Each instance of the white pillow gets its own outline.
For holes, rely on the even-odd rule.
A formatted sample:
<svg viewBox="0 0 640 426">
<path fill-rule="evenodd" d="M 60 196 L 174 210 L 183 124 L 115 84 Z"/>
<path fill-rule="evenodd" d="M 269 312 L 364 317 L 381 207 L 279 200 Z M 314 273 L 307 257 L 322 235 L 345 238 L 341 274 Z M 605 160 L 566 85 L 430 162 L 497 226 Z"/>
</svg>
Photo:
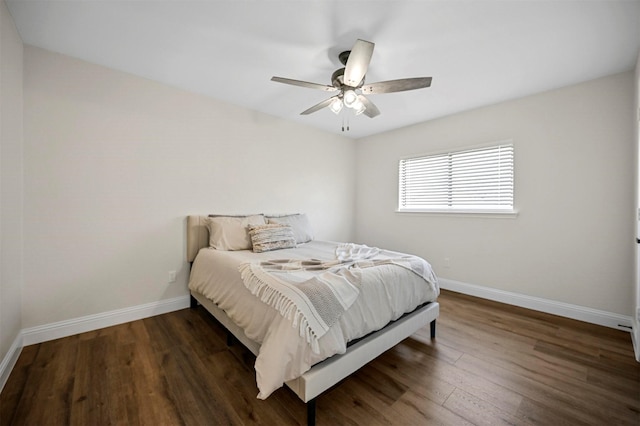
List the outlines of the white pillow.
<svg viewBox="0 0 640 426">
<path fill-rule="evenodd" d="M 295 236 L 296 244 L 304 243 L 314 239 L 313 232 L 307 216 L 307 215 L 303 213 L 301 214 L 289 215 L 285 216 L 269 217 L 267 223 L 272 224 L 280 224 L 287 225 L 291 227 Z"/>
<path fill-rule="evenodd" d="M 265 224 L 266 222 L 264 216 L 260 215 L 243 216 L 217 216 L 209 217 L 207 225 L 209 230 L 209 246 L 219 250 L 226 250 L 230 251 L 237 250 L 247 250 L 252 248 L 251 240 L 248 231 L 249 226 Z"/>
<path fill-rule="evenodd" d="M 295 238 L 291 227 L 285 225 L 275 224 L 266 224 L 264 225 L 251 226 L 249 230 L 249 235 L 250 235 L 254 252 L 259 253 L 274 250 L 289 248 L 296 248 L 296 243 Z"/>
</svg>

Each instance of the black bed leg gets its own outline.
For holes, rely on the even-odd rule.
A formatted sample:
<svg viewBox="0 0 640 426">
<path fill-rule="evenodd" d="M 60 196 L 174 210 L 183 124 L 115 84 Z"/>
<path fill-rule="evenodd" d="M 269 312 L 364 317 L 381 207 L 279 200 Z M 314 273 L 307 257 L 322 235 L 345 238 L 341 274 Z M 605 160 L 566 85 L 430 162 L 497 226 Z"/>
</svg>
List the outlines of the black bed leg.
<svg viewBox="0 0 640 426">
<path fill-rule="evenodd" d="M 434 339 L 436 336 L 436 321 L 434 318 L 430 324 L 430 335 L 431 339 Z"/>
<path fill-rule="evenodd" d="M 307 402 L 307 425 L 310 426 L 315 426 L 316 414 L 316 399 L 314 398 Z"/>
<path fill-rule="evenodd" d="M 198 306 L 198 302 L 191 294 L 190 297 L 190 308 L 193 309 L 197 307 Z"/>
<path fill-rule="evenodd" d="M 234 335 L 231 332 L 227 331 L 227 337 L 226 342 L 228 347 L 230 347 L 234 345 L 236 341 L 236 339 Z"/>
</svg>

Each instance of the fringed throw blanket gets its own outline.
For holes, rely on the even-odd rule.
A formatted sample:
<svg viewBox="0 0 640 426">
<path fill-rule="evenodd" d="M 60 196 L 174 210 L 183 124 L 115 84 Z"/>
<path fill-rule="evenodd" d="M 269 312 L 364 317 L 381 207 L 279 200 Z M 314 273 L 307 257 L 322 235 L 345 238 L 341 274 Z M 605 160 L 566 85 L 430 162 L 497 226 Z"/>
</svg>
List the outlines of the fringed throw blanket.
<svg viewBox="0 0 640 426">
<path fill-rule="evenodd" d="M 318 339 L 326 332 L 355 301 L 359 293 L 355 277 L 345 268 L 340 268 L 335 272 L 324 270 L 320 262 L 309 261 L 311 265 L 299 261 L 277 262 L 247 263 L 240 265 L 239 269 L 245 286 L 261 300 L 274 308 L 285 318 L 292 322 L 292 326 L 299 329 L 300 336 L 305 338 L 315 353 L 319 353 Z M 287 274 L 276 274 L 275 271 L 287 271 Z M 320 273 L 312 271 L 320 269 Z M 311 270 L 304 270 L 307 266 Z"/>
<path fill-rule="evenodd" d="M 243 282 L 250 292 L 275 309 L 285 318 L 292 322 L 292 326 L 299 329 L 300 336 L 308 342 L 315 353 L 319 353 L 318 339 L 324 335 L 329 329 L 357 299 L 360 286 L 360 275 L 356 270 L 387 264 L 393 264 L 410 270 L 422 277 L 427 282 L 435 282 L 436 278 L 427 262 L 416 256 L 399 256 L 376 249 L 364 251 L 373 256 L 383 254 L 382 258 L 368 259 L 358 256 L 353 256 L 364 260 L 351 261 L 311 259 L 307 260 L 285 259 L 242 264 L 239 268 Z"/>
</svg>

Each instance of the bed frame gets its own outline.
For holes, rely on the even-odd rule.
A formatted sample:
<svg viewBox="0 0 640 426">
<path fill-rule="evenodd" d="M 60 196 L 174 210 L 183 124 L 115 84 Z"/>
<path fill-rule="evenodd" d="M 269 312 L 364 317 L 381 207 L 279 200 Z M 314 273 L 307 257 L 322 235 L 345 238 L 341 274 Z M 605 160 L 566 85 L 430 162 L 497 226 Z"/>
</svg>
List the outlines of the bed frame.
<svg viewBox="0 0 640 426">
<path fill-rule="evenodd" d="M 439 305 L 436 301 L 420 306 L 415 310 L 390 323 L 382 329 L 368 335 L 350 344 L 344 354 L 333 356 L 315 365 L 308 371 L 296 379 L 286 382 L 287 386 L 307 405 L 307 424 L 315 425 L 316 397 L 353 373 L 366 364 L 428 324 L 430 324 L 431 339 L 435 338 L 436 319 L 439 314 Z M 233 336 L 257 356 L 260 346 L 246 336 L 241 328 L 231 321 L 224 311 L 219 308 L 202 294 L 195 292 L 191 292 L 191 307 L 194 308 L 199 304 L 215 317 Z M 209 237 L 206 225 L 206 216 L 187 216 L 187 260 L 192 263 L 200 249 L 208 246 Z"/>
</svg>

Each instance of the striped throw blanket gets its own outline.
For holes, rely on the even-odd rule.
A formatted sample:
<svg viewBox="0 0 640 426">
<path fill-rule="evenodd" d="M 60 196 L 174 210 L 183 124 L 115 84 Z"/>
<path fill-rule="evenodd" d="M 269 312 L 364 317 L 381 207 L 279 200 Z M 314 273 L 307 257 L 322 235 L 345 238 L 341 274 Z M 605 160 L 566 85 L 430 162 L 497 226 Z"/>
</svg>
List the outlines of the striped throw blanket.
<svg viewBox="0 0 640 426">
<path fill-rule="evenodd" d="M 318 339 L 324 335 L 329 329 L 356 300 L 360 290 L 360 275 L 356 270 L 387 264 L 392 264 L 409 269 L 429 282 L 435 282 L 436 278 L 428 263 L 419 257 L 409 255 L 388 257 L 388 251 L 383 258 L 343 262 L 339 260 L 324 260 L 310 259 L 306 260 L 288 259 L 272 260 L 259 263 L 246 263 L 239 266 L 242 279 L 246 287 L 261 300 L 276 309 L 283 317 L 292 322 L 292 326 L 299 329 L 300 336 L 306 339 L 315 353 L 319 353 Z"/>
</svg>

